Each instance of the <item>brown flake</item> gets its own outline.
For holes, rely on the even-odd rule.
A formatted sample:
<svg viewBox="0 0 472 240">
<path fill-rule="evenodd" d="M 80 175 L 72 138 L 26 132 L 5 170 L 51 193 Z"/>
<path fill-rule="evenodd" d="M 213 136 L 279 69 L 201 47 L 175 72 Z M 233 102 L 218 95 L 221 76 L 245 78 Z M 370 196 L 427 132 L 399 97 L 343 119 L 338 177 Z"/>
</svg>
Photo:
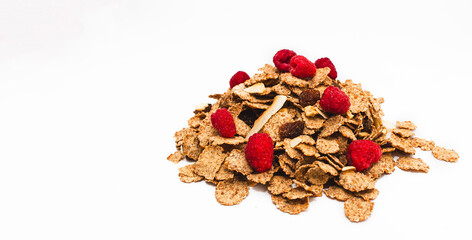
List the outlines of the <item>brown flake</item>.
<svg viewBox="0 0 472 240">
<path fill-rule="evenodd" d="M 233 149 L 227 158 L 226 157 L 225 164 L 226 164 L 228 169 L 234 171 L 238 172 L 244 175 L 252 174 L 253 170 L 246 160 L 244 151 L 237 149 Z"/>
<path fill-rule="evenodd" d="M 181 151 L 177 151 L 173 153 L 168 156 L 167 159 L 168 160 L 174 163 L 177 163 L 184 159 L 185 156 L 184 155 Z"/>
<path fill-rule="evenodd" d="M 396 128 L 392 130 L 393 133 L 405 138 L 408 138 L 414 136 L 414 132 L 413 131 L 409 129 Z"/>
<path fill-rule="evenodd" d="M 279 164 L 283 172 L 288 176 L 292 178 L 295 176 L 295 166 L 296 160 L 295 160 L 291 158 L 286 154 L 283 154 L 279 156 Z"/>
<path fill-rule="evenodd" d="M 223 181 L 219 182 L 216 187 L 215 194 L 216 199 L 220 204 L 228 206 L 234 205 L 238 204 L 246 198 L 249 193 L 249 187 L 247 181 L 238 177 L 236 177 Z"/>
<path fill-rule="evenodd" d="M 293 182 L 292 181 L 289 177 L 283 176 L 273 176 L 271 180 L 270 180 L 267 188 L 270 193 L 274 195 L 277 195 L 282 194 L 288 192 L 292 189 L 291 186 Z"/>
<path fill-rule="evenodd" d="M 291 214 L 298 214 L 307 209 L 309 205 L 309 201 L 308 197 L 300 199 L 296 199 L 292 200 L 286 198 L 282 196 L 272 195 L 272 200 L 273 202 L 280 211 Z"/>
<path fill-rule="evenodd" d="M 316 166 L 309 168 L 306 172 L 305 176 L 306 180 L 312 184 L 317 185 L 322 185 L 326 183 L 329 180 L 330 176 L 329 174 L 324 171 L 318 165 L 314 165 Z"/>
<path fill-rule="evenodd" d="M 245 84 L 240 84 L 243 85 L 250 86 L 256 83 L 263 82 L 274 79 L 277 79 L 279 75 L 277 70 L 275 67 L 268 64 L 265 64 L 265 66 L 259 69 L 257 69 L 261 72 L 256 74 L 255 75 L 246 81 L 245 80 Z"/>
<path fill-rule="evenodd" d="M 374 206 L 374 203 L 367 200 L 364 200 L 360 198 L 354 197 L 352 197 L 345 201 L 344 206 L 344 211 L 346 216 L 350 221 L 354 222 L 358 222 L 366 220 L 371 214 Z"/>
<path fill-rule="evenodd" d="M 199 144 L 199 141 L 195 132 L 190 132 L 183 137 L 182 151 L 188 158 L 196 160 L 199 156 L 203 149 Z"/>
<path fill-rule="evenodd" d="M 356 136 L 355 135 L 351 129 L 345 126 L 340 126 L 342 127 L 339 127 L 338 131 L 345 137 L 351 140 L 357 140 Z"/>
<path fill-rule="evenodd" d="M 305 183 L 297 180 L 293 180 L 296 186 L 301 187 L 307 191 L 313 193 L 313 196 L 316 197 L 321 197 L 322 195 L 323 185 L 308 185 Z"/>
<path fill-rule="evenodd" d="M 319 136 L 322 137 L 326 137 L 331 135 L 335 132 L 342 126 L 344 122 L 344 118 L 340 115 L 336 115 L 327 119 L 324 123 L 324 125 Z"/>
<path fill-rule="evenodd" d="M 355 192 L 363 191 L 369 189 L 373 189 L 375 186 L 374 181 L 368 176 L 362 173 L 353 171 L 345 171 L 340 173 L 339 180 L 339 184 L 345 189 L 350 191 Z"/>
<path fill-rule="evenodd" d="M 309 82 L 305 80 L 295 77 L 292 74 L 288 73 L 283 73 L 281 74 L 280 75 L 280 80 L 286 84 L 290 86 L 303 87 L 304 87 L 308 86 Z"/>
<path fill-rule="evenodd" d="M 423 160 L 419 158 L 407 157 L 399 157 L 396 162 L 396 166 L 401 169 L 403 170 L 410 171 L 428 172 L 429 171 L 429 167 Z"/>
<path fill-rule="evenodd" d="M 272 168 L 269 170 L 265 172 L 261 173 L 254 172 L 254 173 L 247 175 L 247 179 L 254 182 L 262 184 L 266 184 L 272 177 L 274 173 L 278 171 L 279 168 L 277 167 L 276 169 L 273 165 Z"/>
<path fill-rule="evenodd" d="M 379 161 L 375 163 L 368 169 L 364 171 L 365 174 L 373 179 L 378 179 L 381 175 L 385 173 L 388 174 L 393 173 L 395 169 L 395 162 L 393 159 L 393 155 L 390 153 L 384 153 Z"/>
<path fill-rule="evenodd" d="M 360 192 L 354 192 L 355 196 L 360 197 L 365 200 L 375 200 L 379 193 L 379 190 L 378 190 L 374 188 L 374 189 L 365 190 Z"/>
<path fill-rule="evenodd" d="M 299 187 L 291 189 L 289 192 L 287 192 L 282 194 L 283 197 L 293 200 L 296 199 L 300 199 L 308 197 L 313 196 L 313 193 L 309 192 L 304 189 L 300 187 Z"/>
<path fill-rule="evenodd" d="M 219 146 L 207 146 L 200 155 L 197 162 L 195 164 L 195 173 L 203 177 L 208 180 L 213 180 L 216 174 L 226 157 L 226 154 L 223 153 L 223 148 Z"/>
<path fill-rule="evenodd" d="M 456 162 L 459 158 L 459 156 L 456 151 L 451 149 L 451 150 L 443 148 L 444 147 L 435 146 L 432 151 L 433 155 L 436 159 L 445 161 L 450 162 Z"/>
<path fill-rule="evenodd" d="M 317 130 L 323 127 L 323 124 L 325 120 L 323 117 L 318 115 L 314 117 L 307 117 L 305 113 L 303 113 L 302 116 L 302 118 L 305 123 L 306 128 L 310 129 L 314 129 Z"/>
<path fill-rule="evenodd" d="M 295 148 L 299 150 L 306 156 L 312 156 L 319 157 L 320 155 L 316 147 L 314 146 L 308 145 L 303 143 L 299 143 Z"/>
<path fill-rule="evenodd" d="M 396 127 L 399 128 L 405 129 L 414 130 L 416 129 L 416 125 L 414 124 L 410 121 L 397 121 L 396 123 Z"/>
<path fill-rule="evenodd" d="M 353 197 L 354 195 L 350 192 L 341 187 L 340 187 L 333 185 L 325 189 L 324 190 L 325 195 L 329 197 L 329 198 L 336 199 L 340 201 L 345 201 L 348 199 Z"/>
<path fill-rule="evenodd" d="M 337 152 L 340 150 L 339 145 L 335 138 L 319 138 L 317 141 L 316 146 L 320 153 L 325 154 L 332 154 Z"/>
<path fill-rule="evenodd" d="M 410 143 L 408 139 L 401 138 L 394 134 L 391 134 L 390 138 L 388 140 L 389 143 L 394 147 L 399 150 L 404 152 L 408 154 L 415 154 L 416 152 L 412 145 Z"/>
<path fill-rule="evenodd" d="M 209 144 L 212 145 L 221 145 L 225 144 L 232 145 L 238 145 L 246 142 L 246 139 L 243 137 L 239 136 L 235 136 L 231 138 L 226 138 L 218 135 L 216 136 L 211 136 L 209 139 Z"/>
<path fill-rule="evenodd" d="M 424 151 L 432 151 L 435 146 L 435 145 L 434 141 L 427 140 L 420 138 L 419 138 L 414 137 L 409 139 L 412 146 L 416 148 L 419 148 Z"/>
<path fill-rule="evenodd" d="M 195 166 L 195 164 L 190 164 L 183 167 L 179 168 L 179 173 L 178 175 L 181 181 L 186 183 L 197 182 L 203 179 L 203 177 L 198 175 L 194 172 Z"/>
<path fill-rule="evenodd" d="M 234 177 L 234 173 L 230 170 L 227 168 L 227 164 L 222 164 L 219 169 L 216 173 L 215 178 L 215 180 L 221 181 L 222 180 L 226 180 L 230 179 Z"/>
</svg>

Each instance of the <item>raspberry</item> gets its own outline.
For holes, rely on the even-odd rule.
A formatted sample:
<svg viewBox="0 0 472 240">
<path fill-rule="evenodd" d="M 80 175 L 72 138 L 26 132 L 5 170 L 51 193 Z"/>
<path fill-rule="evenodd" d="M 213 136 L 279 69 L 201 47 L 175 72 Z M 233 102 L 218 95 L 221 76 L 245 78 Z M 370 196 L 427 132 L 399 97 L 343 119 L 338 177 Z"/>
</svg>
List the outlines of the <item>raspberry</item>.
<svg viewBox="0 0 472 240">
<path fill-rule="evenodd" d="M 245 156 L 250 166 L 255 170 L 260 173 L 268 171 L 272 167 L 273 157 L 273 141 L 269 135 L 265 133 L 254 133 L 249 139 L 246 146 L 245 151 Z"/>
<path fill-rule="evenodd" d="M 326 58 L 321 58 L 315 61 L 315 64 L 316 68 L 321 68 L 328 67 L 330 68 L 330 72 L 328 75 L 331 79 L 335 80 L 337 77 L 337 73 L 336 69 L 334 65 L 329 58 L 325 57 Z"/>
<path fill-rule="evenodd" d="M 274 55 L 273 60 L 274 63 L 277 68 L 280 72 L 289 72 L 290 66 L 290 61 L 296 54 L 294 51 L 286 49 L 281 49 L 283 50 L 280 50 Z"/>
<path fill-rule="evenodd" d="M 349 164 L 355 167 L 357 171 L 362 171 L 369 168 L 372 164 L 377 162 L 381 158 L 382 152 L 380 146 L 370 140 L 356 140 L 351 142 L 347 149 L 347 159 Z"/>
<path fill-rule="evenodd" d="M 328 86 L 330 87 L 326 88 L 322 96 L 320 101 L 320 105 L 324 111 L 335 114 L 342 114 L 346 113 L 349 109 L 350 105 L 350 101 L 349 98 L 346 93 L 345 93 L 336 87 L 332 86 Z"/>
<path fill-rule="evenodd" d="M 316 69 L 316 67 L 314 63 L 313 63 L 303 56 L 299 55 L 292 57 L 290 61 L 290 73 L 294 76 L 300 78 L 311 78 L 315 75 Z"/>
<path fill-rule="evenodd" d="M 232 88 L 237 85 L 241 83 L 243 83 L 250 78 L 248 74 L 246 72 L 242 71 L 238 71 L 231 77 L 230 82 L 230 88 Z"/>
<path fill-rule="evenodd" d="M 216 110 L 216 112 L 211 115 L 211 122 L 213 126 L 217 129 L 221 136 L 226 138 L 230 138 L 234 136 L 236 132 L 236 129 L 233 117 L 232 116 L 227 109 L 224 108 Z"/>
<path fill-rule="evenodd" d="M 282 138 L 294 138 L 302 134 L 304 129 L 305 123 L 302 121 L 296 121 L 294 122 L 286 123 L 282 125 L 281 126 L 279 129 L 279 136 Z"/>
<path fill-rule="evenodd" d="M 306 89 L 308 90 L 304 90 L 299 96 L 299 103 L 304 107 L 310 105 L 315 105 L 318 100 L 320 100 L 320 93 L 318 90 L 312 89 Z"/>
</svg>

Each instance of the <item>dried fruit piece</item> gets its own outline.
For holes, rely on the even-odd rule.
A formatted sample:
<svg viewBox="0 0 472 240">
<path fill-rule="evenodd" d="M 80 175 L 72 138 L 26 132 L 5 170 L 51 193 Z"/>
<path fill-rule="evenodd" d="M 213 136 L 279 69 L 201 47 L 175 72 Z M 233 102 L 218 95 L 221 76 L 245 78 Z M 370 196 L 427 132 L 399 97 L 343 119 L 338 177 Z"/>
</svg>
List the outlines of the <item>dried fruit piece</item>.
<svg viewBox="0 0 472 240">
<path fill-rule="evenodd" d="M 216 128 L 222 137 L 228 138 L 232 138 L 236 133 L 236 127 L 232 116 L 229 111 L 225 108 L 221 108 L 223 109 L 217 109 L 215 113 L 211 114 L 211 121 L 212 125 Z"/>
<path fill-rule="evenodd" d="M 346 156 L 349 164 L 355 167 L 357 171 L 362 171 L 369 168 L 372 164 L 378 161 L 382 155 L 381 147 L 374 142 L 370 140 L 356 140 L 350 143 L 348 148 Z"/>
<path fill-rule="evenodd" d="M 429 170 L 429 167 L 423 160 L 419 158 L 407 157 L 401 157 L 397 159 L 396 164 L 397 167 L 403 170 L 410 171 L 415 171 L 426 172 L 426 174 Z"/>
<path fill-rule="evenodd" d="M 320 101 L 320 105 L 324 111 L 335 114 L 343 114 L 347 112 L 348 111 L 351 104 L 350 103 L 349 96 L 345 93 L 336 87 L 334 86 L 329 86 L 329 87 L 325 89 L 322 96 Z"/>
<path fill-rule="evenodd" d="M 273 159 L 273 142 L 269 135 L 265 133 L 256 133 L 250 137 L 246 146 L 245 151 L 245 156 L 250 166 L 254 169 L 260 173 L 267 171 L 271 168 Z"/>
<path fill-rule="evenodd" d="M 216 199 L 220 204 L 228 206 L 239 204 L 243 200 L 246 198 L 249 193 L 249 186 L 247 181 L 238 177 L 219 182 L 216 187 L 215 194 Z"/>
<path fill-rule="evenodd" d="M 305 124 L 302 120 L 298 121 L 286 123 L 280 126 L 279 133 L 280 138 L 294 138 L 302 134 L 304 129 Z"/>
<path fill-rule="evenodd" d="M 294 76 L 300 78 L 311 78 L 315 76 L 316 71 L 316 67 L 314 63 L 310 61 L 305 57 L 300 55 L 299 55 L 292 57 L 290 61 L 290 73 Z"/>
<path fill-rule="evenodd" d="M 344 211 L 346 216 L 350 221 L 354 222 L 358 222 L 366 220 L 371 214 L 374 206 L 374 203 L 366 200 L 361 199 L 361 198 L 354 197 L 349 199 L 344 203 Z"/>
<path fill-rule="evenodd" d="M 274 55 L 273 60 L 274 64 L 280 72 L 288 72 L 290 68 L 290 61 L 296 54 L 294 51 L 286 49 L 281 49 L 283 50 L 280 50 Z"/>
<path fill-rule="evenodd" d="M 231 77 L 230 82 L 230 88 L 232 88 L 237 85 L 245 82 L 247 80 L 251 78 L 249 76 L 246 72 L 242 71 L 238 71 Z"/>
<path fill-rule="evenodd" d="M 303 91 L 302 91 L 300 95 L 299 96 L 299 103 L 304 107 L 311 105 L 315 105 L 317 101 L 319 101 L 321 97 L 320 98 L 320 93 L 318 90 L 314 89 L 307 89 Z"/>
<path fill-rule="evenodd" d="M 328 75 L 331 79 L 335 80 L 337 77 L 337 73 L 336 69 L 334 65 L 329 58 L 325 57 L 326 58 L 321 58 L 317 60 L 316 60 L 314 64 L 315 64 L 316 68 L 322 68 L 329 67 L 330 69 L 330 71 Z"/>
</svg>

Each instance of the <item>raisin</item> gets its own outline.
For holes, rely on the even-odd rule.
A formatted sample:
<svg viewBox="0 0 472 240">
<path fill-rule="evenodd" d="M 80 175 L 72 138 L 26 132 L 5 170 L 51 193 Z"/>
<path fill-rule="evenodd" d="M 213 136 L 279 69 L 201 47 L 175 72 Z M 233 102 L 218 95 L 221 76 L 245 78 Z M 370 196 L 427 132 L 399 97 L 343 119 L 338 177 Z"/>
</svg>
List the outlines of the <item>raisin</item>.
<svg viewBox="0 0 472 240">
<path fill-rule="evenodd" d="M 238 118 L 240 119 L 249 126 L 253 126 L 253 125 L 256 119 L 257 121 L 258 115 L 255 110 L 249 108 L 245 110 L 244 110 L 239 114 Z"/>
<path fill-rule="evenodd" d="M 363 126 L 363 130 L 367 132 L 371 132 L 372 131 L 372 127 L 373 123 L 372 120 L 368 119 L 370 118 L 365 117 L 366 118 L 363 118 L 362 124 Z"/>
<path fill-rule="evenodd" d="M 299 99 L 300 104 L 304 107 L 310 105 L 315 105 L 318 100 L 320 100 L 320 93 L 318 90 L 312 89 L 308 89 L 306 90 L 305 90 L 300 94 Z"/>
<path fill-rule="evenodd" d="M 279 136 L 282 138 L 294 138 L 302 134 L 304 129 L 305 123 L 302 121 L 296 121 L 294 122 L 286 123 L 282 125 L 281 126 L 279 129 Z"/>
</svg>

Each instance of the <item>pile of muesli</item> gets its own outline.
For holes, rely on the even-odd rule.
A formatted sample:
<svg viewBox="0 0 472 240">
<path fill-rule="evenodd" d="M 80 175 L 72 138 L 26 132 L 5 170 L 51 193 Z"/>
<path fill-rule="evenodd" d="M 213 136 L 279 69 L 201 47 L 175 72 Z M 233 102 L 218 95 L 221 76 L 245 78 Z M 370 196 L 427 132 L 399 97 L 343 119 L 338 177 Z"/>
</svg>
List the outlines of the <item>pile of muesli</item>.
<svg viewBox="0 0 472 240">
<path fill-rule="evenodd" d="M 416 125 L 408 121 L 400 121 L 395 124 L 382 120 L 383 113 L 380 106 L 384 99 L 376 97 L 351 80 L 341 82 L 331 75 L 335 70 L 331 62 L 327 65 L 317 65 L 314 71 L 309 69 L 301 74 L 294 69 L 297 63 L 282 58 L 289 65 L 283 66 L 278 62 L 275 55 L 274 60 L 275 66 L 266 64 L 252 78 L 248 76 L 241 81 L 231 80 L 231 88 L 223 94 L 213 94 L 208 97 L 218 100 L 213 104 L 201 104 L 195 108 L 194 115 L 188 121 L 188 126 L 175 133 L 177 151 L 166 159 L 176 163 L 186 158 L 193 162 L 179 169 L 180 180 L 186 183 L 197 182 L 202 180 L 216 185 L 215 198 L 222 205 L 236 205 L 248 196 L 250 187 L 259 184 L 266 186 L 274 204 L 279 210 L 291 214 L 298 214 L 309 207 L 309 197 L 320 197 L 324 194 L 330 198 L 344 201 L 345 216 L 351 221 L 358 222 L 367 219 L 373 210 L 373 201 L 380 192 L 375 187 L 376 182 L 382 175 L 394 172 L 395 166 L 403 170 L 417 172 L 428 172 L 430 166 L 421 159 L 414 157 L 416 150 L 431 151 L 435 158 L 454 163 L 459 157 L 455 151 L 436 146 L 434 142 L 413 136 Z M 259 172 L 247 160 L 247 144 L 253 134 L 267 134 L 272 139 L 271 162 L 267 169 Z M 366 170 L 358 171 L 347 154 L 350 144 L 359 140 L 368 140 L 380 148 L 378 158 L 371 162 Z M 335 114 L 325 111 L 320 102 L 325 90 L 332 85 L 347 94 L 349 103 L 347 112 Z M 211 116 L 219 109 L 227 109 L 231 116 L 229 125 L 224 122 L 223 128 L 234 123 L 235 131 L 230 137 L 223 137 L 222 130 L 216 128 Z"/>
</svg>

